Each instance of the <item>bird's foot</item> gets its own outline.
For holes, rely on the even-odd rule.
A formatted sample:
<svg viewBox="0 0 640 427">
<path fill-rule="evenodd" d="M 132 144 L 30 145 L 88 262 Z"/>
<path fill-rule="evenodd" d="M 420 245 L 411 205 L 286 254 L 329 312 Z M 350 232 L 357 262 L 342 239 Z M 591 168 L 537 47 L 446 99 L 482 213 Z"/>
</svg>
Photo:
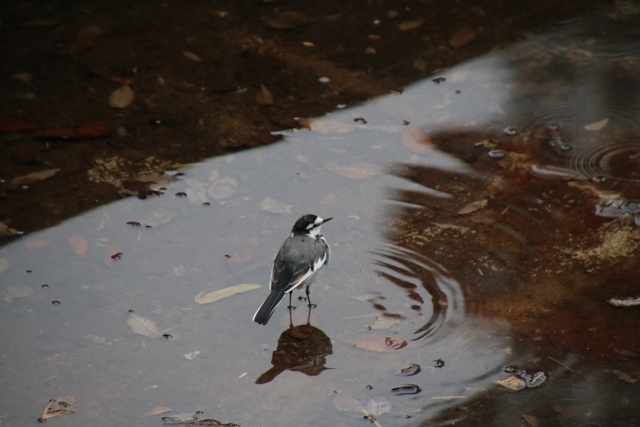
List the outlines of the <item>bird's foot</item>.
<svg viewBox="0 0 640 427">
<path fill-rule="evenodd" d="M 311 309 L 317 308 L 317 304 L 308 304 L 308 307 Z"/>
<path fill-rule="evenodd" d="M 295 306 L 290 305 L 286 307 L 290 310 L 295 310 L 296 308 L 296 306 Z"/>
</svg>

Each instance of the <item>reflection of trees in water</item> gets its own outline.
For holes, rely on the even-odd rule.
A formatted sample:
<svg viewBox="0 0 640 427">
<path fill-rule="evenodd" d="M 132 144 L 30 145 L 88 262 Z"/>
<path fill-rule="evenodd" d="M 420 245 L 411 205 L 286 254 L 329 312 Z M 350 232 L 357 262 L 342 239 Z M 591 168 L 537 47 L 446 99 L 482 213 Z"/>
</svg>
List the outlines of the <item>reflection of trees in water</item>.
<svg viewBox="0 0 640 427">
<path fill-rule="evenodd" d="M 255 382 L 258 384 L 264 384 L 269 382 L 286 370 L 301 372 L 310 376 L 316 376 L 326 369 L 326 356 L 332 354 L 333 350 L 330 338 L 324 332 L 317 328 L 310 325 L 299 325 L 284 331 L 279 338 L 277 348 L 273 353 L 271 361 L 273 367 L 261 375 Z"/>
</svg>

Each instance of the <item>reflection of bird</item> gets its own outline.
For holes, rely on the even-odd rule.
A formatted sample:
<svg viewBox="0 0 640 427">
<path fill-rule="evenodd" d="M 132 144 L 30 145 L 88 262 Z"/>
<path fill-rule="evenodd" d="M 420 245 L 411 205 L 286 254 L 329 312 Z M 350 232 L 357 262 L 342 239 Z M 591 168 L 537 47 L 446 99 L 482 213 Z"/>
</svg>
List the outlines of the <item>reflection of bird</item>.
<svg viewBox="0 0 640 427">
<path fill-rule="evenodd" d="M 307 214 L 298 219 L 291 230 L 291 234 L 283 243 L 273 263 L 270 282 L 270 294 L 254 315 L 253 320 L 259 324 L 266 325 L 275 309 L 286 293 L 289 293 L 289 308 L 292 308 L 291 301 L 292 291 L 298 288 L 305 287 L 309 309 L 313 307 L 309 298 L 309 287 L 315 280 L 320 272 L 329 261 L 330 257 L 330 248 L 320 231 L 321 225 L 332 218 L 323 219 L 315 215 Z"/>
<path fill-rule="evenodd" d="M 326 356 L 332 354 L 332 345 L 331 340 L 324 332 L 319 329 L 309 325 L 298 325 L 293 328 L 285 330 L 281 335 L 278 341 L 277 349 L 273 352 L 271 361 L 272 367 L 261 375 L 255 382 L 258 384 L 264 384 L 269 382 L 286 370 L 303 373 L 310 376 L 315 376 L 327 369 L 332 369 L 326 367 Z"/>
</svg>

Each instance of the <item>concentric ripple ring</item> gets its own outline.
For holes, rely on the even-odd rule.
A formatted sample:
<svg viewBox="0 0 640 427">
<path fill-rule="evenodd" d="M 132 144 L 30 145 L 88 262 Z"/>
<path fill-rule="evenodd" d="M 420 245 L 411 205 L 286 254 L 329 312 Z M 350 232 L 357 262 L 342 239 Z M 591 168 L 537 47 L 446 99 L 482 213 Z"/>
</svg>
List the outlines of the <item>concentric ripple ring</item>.
<svg viewBox="0 0 640 427">
<path fill-rule="evenodd" d="M 570 160 L 571 167 L 582 174 L 591 179 L 598 182 L 612 180 L 618 182 L 622 182 L 633 185 L 640 185 L 640 143 L 632 142 L 619 143 L 595 146 L 583 151 L 578 150 Z"/>
</svg>

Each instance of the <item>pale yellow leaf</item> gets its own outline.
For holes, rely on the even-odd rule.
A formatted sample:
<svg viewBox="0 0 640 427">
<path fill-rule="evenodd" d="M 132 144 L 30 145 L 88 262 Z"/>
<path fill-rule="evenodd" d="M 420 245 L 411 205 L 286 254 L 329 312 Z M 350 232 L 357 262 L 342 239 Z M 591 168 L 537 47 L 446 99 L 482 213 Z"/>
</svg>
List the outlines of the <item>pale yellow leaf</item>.
<svg viewBox="0 0 640 427">
<path fill-rule="evenodd" d="M 529 426 L 534 427 L 539 427 L 539 425 L 540 425 L 538 420 L 537 417 L 531 415 L 525 414 L 523 414 L 522 417 L 527 423 Z"/>
<path fill-rule="evenodd" d="M 459 48 L 465 46 L 473 41 L 477 36 L 477 34 L 473 28 L 466 27 L 468 28 L 461 28 L 454 32 L 448 41 L 449 45 L 454 48 Z"/>
<path fill-rule="evenodd" d="M 237 294 L 257 289 L 263 286 L 259 284 L 252 284 L 246 283 L 242 284 L 236 285 L 208 293 L 202 292 L 195 296 L 195 301 L 199 304 L 206 304 L 211 303 L 224 298 Z"/>
<path fill-rule="evenodd" d="M 23 233 L 19 231 L 10 227 L 4 223 L 0 222 L 0 236 L 6 236 L 19 235 Z"/>
<path fill-rule="evenodd" d="M 337 120 L 324 119 L 308 118 L 299 118 L 298 121 L 299 124 L 304 127 L 312 130 L 316 132 L 325 133 L 343 133 L 350 132 L 356 128 L 355 124 L 353 122 L 349 123 Z"/>
<path fill-rule="evenodd" d="M 609 119 L 608 117 L 596 122 L 594 122 L 584 126 L 584 129 L 588 131 L 598 131 L 605 127 L 608 123 Z"/>
<path fill-rule="evenodd" d="M 80 256 L 84 256 L 88 249 L 88 243 L 86 237 L 79 235 L 71 235 L 67 240 L 73 251 L 76 255 Z"/>
<path fill-rule="evenodd" d="M 157 406 L 155 407 L 146 413 L 147 416 L 152 416 L 161 414 L 166 413 L 171 411 L 172 409 L 168 407 Z"/>
<path fill-rule="evenodd" d="M 192 61 L 197 62 L 202 62 L 202 61 L 199 57 L 199 56 L 192 52 L 186 51 L 184 51 L 183 54 L 186 58 Z"/>
<path fill-rule="evenodd" d="M 351 179 L 357 180 L 361 180 L 369 178 L 377 173 L 377 169 L 374 165 L 366 163 L 357 163 L 349 165 L 341 165 L 332 162 L 325 165 L 327 169 L 341 176 Z"/>
<path fill-rule="evenodd" d="M 488 201 L 487 199 L 483 199 L 468 204 L 458 211 L 458 214 L 463 215 L 471 213 L 486 207 Z"/>
<path fill-rule="evenodd" d="M 109 103 L 110 106 L 116 108 L 125 108 L 130 105 L 134 98 L 134 93 L 132 89 L 128 85 L 124 85 L 110 94 Z"/>
<path fill-rule="evenodd" d="M 373 330 L 377 330 L 388 329 L 395 324 L 398 323 L 398 320 L 393 318 L 384 317 L 380 316 L 382 317 L 376 317 L 375 323 L 369 327 Z"/>
<path fill-rule="evenodd" d="M 424 23 L 424 19 L 419 19 L 417 20 L 413 20 L 405 21 L 401 23 L 398 25 L 398 29 L 402 31 L 407 31 L 419 28 Z"/>
<path fill-rule="evenodd" d="M 428 135 L 416 128 L 411 126 L 408 126 L 403 129 L 401 134 L 401 138 L 405 147 L 414 152 L 419 153 L 425 153 L 433 151 L 434 145 L 431 139 Z"/>
<path fill-rule="evenodd" d="M 34 172 L 29 174 L 13 178 L 9 183 L 9 188 L 12 189 L 25 185 L 30 185 L 42 181 L 51 177 L 57 174 L 61 169 L 48 169 L 40 171 Z"/>
<path fill-rule="evenodd" d="M 260 89 L 256 94 L 255 98 L 258 105 L 272 105 L 274 104 L 273 97 L 271 93 L 266 87 L 265 85 L 261 84 Z"/>
<path fill-rule="evenodd" d="M 156 324 L 151 320 L 133 313 L 131 313 L 127 321 L 127 323 L 135 334 L 151 337 L 159 336 L 160 332 Z"/>
</svg>

